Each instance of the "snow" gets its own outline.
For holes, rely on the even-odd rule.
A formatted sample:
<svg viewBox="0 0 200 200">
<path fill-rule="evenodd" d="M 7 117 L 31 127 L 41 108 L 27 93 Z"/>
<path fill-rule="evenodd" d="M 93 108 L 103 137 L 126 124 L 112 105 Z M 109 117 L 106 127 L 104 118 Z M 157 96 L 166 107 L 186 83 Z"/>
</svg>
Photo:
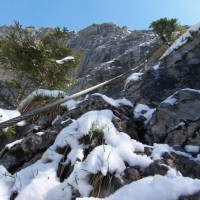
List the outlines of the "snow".
<svg viewBox="0 0 200 200">
<path fill-rule="evenodd" d="M 112 195 L 106 198 L 101 198 L 101 200 L 123 200 L 121 199 L 130 200 L 158 200 L 162 199 L 167 200 L 177 200 L 179 196 L 184 195 L 189 195 L 193 193 L 198 192 L 200 187 L 200 180 L 185 177 L 179 176 L 170 177 L 166 176 L 157 175 L 145 178 L 144 178 L 138 181 L 133 182 L 123 187 L 118 190 Z M 77 200 L 100 200 L 99 198 L 77 198 Z"/>
<path fill-rule="evenodd" d="M 174 96 L 175 95 L 180 91 L 175 92 L 173 95 L 170 96 L 162 102 L 160 103 L 167 103 L 165 104 L 175 105 L 177 101 L 176 97 L 175 99 Z M 188 91 L 200 93 L 200 90 L 188 88 L 180 89 L 183 91 Z"/>
<path fill-rule="evenodd" d="M 121 98 L 123 99 L 116 99 L 115 101 L 119 104 L 127 106 L 133 107 L 133 105 L 130 101 L 125 98 Z"/>
<path fill-rule="evenodd" d="M 128 100 L 124 98 L 115 100 L 109 97 L 108 97 L 105 95 L 98 93 L 94 93 L 96 94 L 92 94 L 96 96 L 101 96 L 106 102 L 115 107 L 120 107 L 118 106 L 123 105 L 133 107 L 133 104 Z"/>
<path fill-rule="evenodd" d="M 147 124 L 152 117 L 153 113 L 157 110 L 156 109 L 152 109 L 147 106 L 148 105 L 143 104 L 139 104 L 135 107 L 134 112 L 134 118 L 140 118 L 142 116 L 146 118 L 145 122 L 143 123 Z"/>
<path fill-rule="evenodd" d="M 60 105 L 65 107 L 69 110 L 76 108 L 76 107 L 80 102 L 81 101 L 76 101 L 72 99 Z"/>
<path fill-rule="evenodd" d="M 105 177 L 108 172 L 113 173 L 115 172 L 119 174 L 123 172 L 126 169 L 125 164 L 123 160 L 118 154 L 115 149 L 113 149 L 111 145 L 102 145 L 97 147 L 88 155 L 86 162 L 87 163 L 85 169 L 89 172 L 93 174 L 97 174 L 100 171 Z"/>
<path fill-rule="evenodd" d="M 63 64 L 68 61 L 73 60 L 74 60 L 76 59 L 72 56 L 68 56 L 62 59 L 58 60 L 56 60 L 57 65 L 58 64 Z"/>
<path fill-rule="evenodd" d="M 183 122 L 181 122 L 175 126 L 174 129 L 174 130 L 181 127 L 185 125 L 185 123 Z"/>
<path fill-rule="evenodd" d="M 165 144 L 154 144 L 153 146 L 153 150 L 151 156 L 153 160 L 157 160 L 162 158 L 162 154 L 163 154 L 167 152 L 169 153 L 173 151 L 173 150 L 169 145 Z"/>
<path fill-rule="evenodd" d="M 12 186 L 14 182 L 14 178 L 11 177 L 11 173 L 10 175 L 9 173 L 1 164 L 0 167 L 0 199 L 5 200 L 10 199 L 10 195 L 12 191 L 10 189 Z"/>
<path fill-rule="evenodd" d="M 106 95 L 96 93 L 93 95 L 97 96 L 101 96 L 106 102 L 115 107 L 118 107 L 119 105 L 115 100 L 111 98 L 106 96 Z"/>
<path fill-rule="evenodd" d="M 160 65 L 160 62 L 154 66 L 153 67 L 154 71 L 155 70 L 159 69 Z"/>
<path fill-rule="evenodd" d="M 62 116 L 58 115 L 54 118 L 56 119 L 52 119 L 54 120 L 51 122 L 51 124 L 53 127 L 58 121 L 61 117 Z"/>
<path fill-rule="evenodd" d="M 128 77 L 127 78 L 125 81 L 124 90 L 126 90 L 126 88 L 129 82 L 135 82 L 141 80 L 141 75 L 142 77 L 143 73 L 134 73 L 132 74 Z"/>
<path fill-rule="evenodd" d="M 36 125 L 32 128 L 37 131 L 38 130 L 42 128 L 41 126 Z"/>
<path fill-rule="evenodd" d="M 177 101 L 177 99 L 173 97 L 175 95 L 171 95 L 173 96 L 170 96 L 162 102 L 160 103 L 167 103 L 165 104 L 175 105 L 175 104 Z"/>
<path fill-rule="evenodd" d="M 191 152 L 198 153 L 200 150 L 200 146 L 188 145 L 187 146 L 186 144 L 185 149 L 187 152 Z"/>
<path fill-rule="evenodd" d="M 14 183 L 12 187 L 9 188 L 5 178 L 1 177 L 0 182 L 2 185 L 2 193 L 0 193 L 0 199 L 8 199 L 4 194 L 8 194 L 16 188 L 19 190 L 19 194 L 15 200 L 27 199 L 32 200 L 37 199 L 50 200 L 48 199 L 60 200 L 64 199 L 69 200 L 73 189 L 77 189 L 80 193 L 82 197 L 88 196 L 92 189 L 92 187 L 88 181 L 90 176 L 101 172 L 104 176 L 108 173 L 114 173 L 120 177 L 124 170 L 126 165 L 134 166 L 147 167 L 152 163 L 152 158 L 135 153 L 137 152 L 144 152 L 144 145 L 137 141 L 130 138 L 126 133 L 118 132 L 112 122 L 113 114 L 111 110 L 102 110 L 100 111 L 91 111 L 82 115 L 79 119 L 75 120 L 68 126 L 63 129 L 58 135 L 53 145 L 43 154 L 42 159 L 31 165 L 19 171 L 14 179 Z M 69 177 L 61 184 L 56 175 L 56 171 L 58 167 L 58 164 L 64 157 L 56 151 L 58 147 L 62 148 L 68 145 L 71 150 L 62 164 L 65 165 L 69 164 L 75 167 Z M 91 145 L 79 144 L 79 139 L 89 134 L 95 130 L 100 130 L 100 134 L 102 134 L 103 139 L 103 143 L 95 147 L 95 138 L 91 140 Z M 93 147 L 84 160 L 84 150 Z"/>
<path fill-rule="evenodd" d="M 15 141 L 11 143 L 10 143 L 5 146 L 6 147 L 9 149 L 16 145 L 17 144 L 22 143 L 20 142 L 24 139 L 20 139 Z"/>
<path fill-rule="evenodd" d="M 152 34 L 148 33 L 149 34 L 145 34 L 143 40 L 147 40 L 144 42 L 139 44 L 139 47 L 141 47 L 150 46 L 153 42 L 154 44 L 157 39 L 155 36 L 157 35 L 153 33 Z"/>
<path fill-rule="evenodd" d="M 26 103 L 31 101 L 34 97 L 42 97 L 57 98 L 63 98 L 67 95 L 64 91 L 58 90 L 52 90 L 42 89 L 38 89 L 34 91 L 29 95 L 20 103 L 19 108 L 19 109 L 23 107 Z"/>
<path fill-rule="evenodd" d="M 197 161 L 198 159 L 199 158 L 194 158 L 189 154 L 181 151 L 177 151 L 173 148 L 166 144 L 157 144 L 155 143 L 152 148 L 153 148 L 153 149 L 152 153 L 150 157 L 154 160 L 157 160 L 162 159 L 162 155 L 165 153 L 169 153 L 169 155 L 172 151 L 173 152 L 178 155 L 186 157 L 192 160 Z M 189 150 L 193 150 L 193 151 L 197 150 L 196 147 L 189 147 Z"/>
<path fill-rule="evenodd" d="M 200 29 L 200 21 L 196 23 L 192 26 L 181 36 L 172 44 L 173 45 L 169 47 L 160 59 L 160 60 L 164 58 L 170 54 L 181 46 L 182 46 L 187 43 L 188 39 L 192 37 L 192 33 L 195 32 L 199 31 Z"/>
<path fill-rule="evenodd" d="M 200 90 L 188 88 L 181 89 L 184 91 L 188 91 L 200 93 Z"/>
<path fill-rule="evenodd" d="M 11 110 L 1 109 L 0 107 L 0 123 L 1 123 L 3 122 L 19 116 L 22 114 L 18 111 L 16 110 Z M 17 125 L 20 126 L 24 126 L 26 124 L 25 121 L 20 121 L 22 122 L 18 122 Z M 7 127 L 6 129 L 3 130 L 6 131 L 7 131 Z"/>
<path fill-rule="evenodd" d="M 45 132 L 39 132 L 35 133 L 36 135 L 41 136 L 45 134 Z"/>
<path fill-rule="evenodd" d="M 134 73 L 132 74 L 127 78 L 125 82 L 126 82 L 126 84 L 130 82 L 131 81 L 136 81 L 140 80 L 142 75 L 144 74 L 142 73 Z"/>
</svg>

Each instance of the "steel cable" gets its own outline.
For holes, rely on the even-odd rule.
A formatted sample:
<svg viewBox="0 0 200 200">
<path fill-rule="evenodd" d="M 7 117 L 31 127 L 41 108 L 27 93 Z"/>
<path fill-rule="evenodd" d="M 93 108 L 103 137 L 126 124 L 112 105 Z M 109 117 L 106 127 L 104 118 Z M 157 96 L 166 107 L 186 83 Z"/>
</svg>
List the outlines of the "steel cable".
<svg viewBox="0 0 200 200">
<path fill-rule="evenodd" d="M 136 70 L 137 69 L 145 63 L 143 63 L 138 66 L 132 69 L 128 70 L 128 71 L 113 78 L 96 85 L 84 90 L 66 97 L 53 103 L 48 104 L 45 106 L 19 116 L 8 120 L 1 123 L 0 124 L 0 130 L 2 130 L 19 122 L 23 120 L 25 120 L 33 116 L 41 113 L 54 107 L 74 98 L 76 98 L 86 94 L 105 85 L 109 84 L 109 83 L 114 81 L 128 74 L 132 71 Z"/>
</svg>

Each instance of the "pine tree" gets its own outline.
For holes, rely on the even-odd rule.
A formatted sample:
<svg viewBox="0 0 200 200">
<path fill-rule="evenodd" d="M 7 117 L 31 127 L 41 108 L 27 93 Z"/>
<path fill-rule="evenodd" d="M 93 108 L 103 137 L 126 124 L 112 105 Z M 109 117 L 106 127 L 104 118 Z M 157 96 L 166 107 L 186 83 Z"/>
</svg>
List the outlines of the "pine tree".
<svg viewBox="0 0 200 200">
<path fill-rule="evenodd" d="M 178 22 L 178 19 L 175 18 L 169 19 L 165 18 L 161 18 L 158 20 L 154 21 L 150 24 L 149 28 L 152 28 L 160 38 L 163 43 L 169 45 L 172 40 L 173 42 L 175 36 L 179 35 L 180 34 L 175 34 L 175 31 L 181 31 L 180 26 Z"/>
<path fill-rule="evenodd" d="M 66 90 L 68 85 L 74 81 L 70 75 L 70 70 L 76 66 L 80 56 L 78 53 L 73 53 L 65 44 L 69 36 L 69 31 L 65 28 L 62 29 L 58 28 L 53 29 L 50 33 L 43 37 L 37 42 L 27 29 L 23 29 L 20 24 L 16 22 L 11 31 L 6 37 L 0 39 L 0 65 L 3 71 L 6 71 L 12 74 L 12 78 L 0 83 L 0 91 L 2 88 L 6 89 L 7 98 L 3 94 L 1 99 L 12 99 L 12 104 L 17 106 L 20 101 L 28 94 L 34 90 L 40 88 L 51 89 L 55 89 Z M 70 60 L 60 65 L 55 61 L 70 55 L 75 57 L 75 60 Z"/>
</svg>

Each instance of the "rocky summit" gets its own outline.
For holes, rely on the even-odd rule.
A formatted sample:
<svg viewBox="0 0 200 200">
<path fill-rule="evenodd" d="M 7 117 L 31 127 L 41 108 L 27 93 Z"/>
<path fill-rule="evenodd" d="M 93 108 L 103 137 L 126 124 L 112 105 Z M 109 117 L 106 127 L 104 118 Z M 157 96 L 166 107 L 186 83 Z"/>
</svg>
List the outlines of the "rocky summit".
<svg viewBox="0 0 200 200">
<path fill-rule="evenodd" d="M 111 79 L 127 71 L 127 74 L 89 93 L 85 96 L 70 100 L 58 106 L 27 119 L 25 126 L 14 126 L 1 131 L 0 142 L 0 200 L 36 200 L 74 200 L 106 199 L 111 200 L 127 199 L 156 200 L 164 199 L 171 200 L 192 200 L 200 199 L 200 56 L 200 22 L 190 28 L 165 51 L 156 34 L 150 30 L 130 30 L 126 27 L 120 27 L 111 23 L 94 24 L 78 32 L 71 32 L 66 44 L 76 52 L 81 52 L 82 56 L 77 68 L 71 73 L 78 81 L 70 87 L 68 94 L 63 93 L 63 97 L 70 95 Z M 34 110 L 34 105 L 44 106 L 44 99 L 38 98 L 42 96 L 46 99 L 59 99 L 55 92 L 43 90 L 43 94 L 37 92 L 33 93 L 24 100 L 17 109 L 17 116 L 21 112 Z M 11 110 L 0 109 L 0 123 L 13 117 Z M 4 26 L 0 31 L 0 35 L 7 34 Z M 9 134 L 5 134 L 6 130 Z"/>
</svg>

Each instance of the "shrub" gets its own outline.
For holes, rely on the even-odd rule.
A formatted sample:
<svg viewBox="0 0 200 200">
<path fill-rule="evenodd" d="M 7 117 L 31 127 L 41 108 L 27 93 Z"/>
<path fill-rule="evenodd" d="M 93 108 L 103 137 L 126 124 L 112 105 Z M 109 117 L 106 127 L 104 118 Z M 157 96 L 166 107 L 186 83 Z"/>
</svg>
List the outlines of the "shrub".
<svg viewBox="0 0 200 200">
<path fill-rule="evenodd" d="M 12 78 L 9 78 L 5 81 L 0 83 L 0 89 L 4 87 L 7 90 L 6 95 L 11 96 L 13 100 L 12 105 L 17 106 L 22 99 L 28 94 L 32 91 L 38 88 L 54 89 L 65 90 L 74 80 L 70 75 L 70 70 L 76 66 L 79 58 L 79 54 L 71 51 L 65 44 L 69 36 L 69 33 L 66 28 L 61 29 L 57 28 L 52 29 L 48 34 L 42 37 L 39 41 L 35 39 L 34 35 L 27 29 L 23 29 L 20 24 L 16 22 L 9 34 L 4 38 L 0 38 L 0 65 L 3 71 L 10 73 Z M 55 61 L 59 60 L 69 55 L 75 57 L 75 60 L 69 60 L 60 64 Z"/>
<path fill-rule="evenodd" d="M 174 18 L 168 19 L 165 17 L 166 18 L 161 18 L 158 20 L 154 21 L 150 24 L 149 28 L 152 28 L 155 33 L 158 34 L 158 35 L 163 43 L 168 45 L 178 37 L 182 34 L 185 29 L 179 25 L 178 20 L 179 19 Z"/>
</svg>

